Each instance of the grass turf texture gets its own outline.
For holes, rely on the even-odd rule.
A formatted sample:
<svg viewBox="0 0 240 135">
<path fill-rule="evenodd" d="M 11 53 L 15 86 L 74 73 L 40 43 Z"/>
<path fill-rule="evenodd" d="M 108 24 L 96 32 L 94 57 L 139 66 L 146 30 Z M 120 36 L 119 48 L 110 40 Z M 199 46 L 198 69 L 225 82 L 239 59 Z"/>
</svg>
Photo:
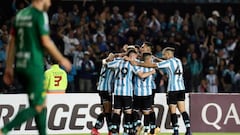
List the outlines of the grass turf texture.
<svg viewBox="0 0 240 135">
<path fill-rule="evenodd" d="M 193 133 L 193 135 L 240 135 L 240 133 Z M 90 133 L 86 134 L 57 134 L 60 135 L 90 135 Z M 157 135 L 172 135 L 172 133 L 160 133 Z M 184 135 L 184 133 L 180 133 L 180 135 Z M 108 135 L 106 134 L 100 134 L 103 135 Z"/>
</svg>

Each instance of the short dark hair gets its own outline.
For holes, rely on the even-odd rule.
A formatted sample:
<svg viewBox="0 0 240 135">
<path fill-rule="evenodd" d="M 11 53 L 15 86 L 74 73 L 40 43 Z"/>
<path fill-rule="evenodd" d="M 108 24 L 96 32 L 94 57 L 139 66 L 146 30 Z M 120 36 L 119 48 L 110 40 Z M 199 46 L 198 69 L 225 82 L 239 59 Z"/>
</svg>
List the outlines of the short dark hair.
<svg viewBox="0 0 240 135">
<path fill-rule="evenodd" d="M 151 50 L 152 51 L 153 50 L 153 46 L 151 42 L 145 41 L 143 44 L 147 45 Z"/>
<path fill-rule="evenodd" d="M 137 53 L 135 49 L 129 49 L 127 52 L 127 56 L 128 56 L 132 53 L 138 54 Z"/>
<path fill-rule="evenodd" d="M 143 60 L 147 59 L 145 58 L 152 55 L 152 53 L 148 52 L 142 54 Z"/>
</svg>

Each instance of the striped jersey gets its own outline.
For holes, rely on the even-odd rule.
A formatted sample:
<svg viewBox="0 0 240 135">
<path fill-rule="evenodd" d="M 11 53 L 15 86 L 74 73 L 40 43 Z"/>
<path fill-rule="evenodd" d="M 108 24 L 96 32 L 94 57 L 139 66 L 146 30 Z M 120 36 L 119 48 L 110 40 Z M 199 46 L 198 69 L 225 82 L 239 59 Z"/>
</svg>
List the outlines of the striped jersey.
<svg viewBox="0 0 240 135">
<path fill-rule="evenodd" d="M 173 58 L 157 63 L 158 68 L 166 68 L 166 69 L 168 76 L 168 84 L 167 91 L 174 91 L 185 90 L 183 75 L 183 69 L 181 61 L 177 58 L 173 57 L 175 58 Z"/>
<path fill-rule="evenodd" d="M 117 59 L 107 64 L 108 68 L 114 68 L 115 70 L 114 77 L 115 75 L 114 84 L 114 95 L 121 96 L 132 96 L 133 94 L 133 82 L 132 84 L 133 78 L 133 74 L 135 74 L 137 73 L 137 69 L 136 66 L 132 66 L 129 61 L 126 61 L 122 59 Z"/>
<path fill-rule="evenodd" d="M 139 76 L 135 75 L 134 78 L 134 95 L 139 96 L 147 96 L 152 95 L 153 83 L 153 75 L 151 75 L 145 78 L 140 78 Z M 153 68 L 139 67 L 137 67 L 137 72 L 149 72 L 153 70 Z"/>
<path fill-rule="evenodd" d="M 107 66 L 106 65 L 102 65 L 99 78 L 97 90 L 100 91 L 108 91 L 110 93 L 112 92 L 113 88 L 114 72 L 112 69 L 107 68 Z"/>
<path fill-rule="evenodd" d="M 156 90 L 154 89 L 156 89 L 156 85 L 155 81 L 157 74 L 156 73 L 152 75 L 152 82 L 151 80 L 152 85 L 152 89 Z"/>
<path fill-rule="evenodd" d="M 153 74 L 152 79 L 152 89 L 156 90 L 156 85 L 155 81 L 157 74 L 155 74 L 157 73 Z M 154 60 L 152 57 L 152 62 L 153 64 Z"/>
</svg>

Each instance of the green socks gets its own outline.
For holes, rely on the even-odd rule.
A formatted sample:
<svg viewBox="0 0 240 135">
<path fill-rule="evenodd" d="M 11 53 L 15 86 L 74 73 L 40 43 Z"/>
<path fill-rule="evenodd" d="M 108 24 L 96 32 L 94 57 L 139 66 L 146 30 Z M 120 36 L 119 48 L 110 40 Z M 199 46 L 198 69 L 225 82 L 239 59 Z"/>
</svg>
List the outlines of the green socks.
<svg viewBox="0 0 240 135">
<path fill-rule="evenodd" d="M 35 121 L 37 126 L 38 132 L 39 130 L 39 135 L 46 135 L 46 120 L 47 110 L 48 109 L 44 108 L 41 113 L 37 113 L 37 112 L 34 108 L 30 107 L 28 108 L 23 110 L 19 112 L 13 120 L 5 125 L 2 129 L 3 134 L 5 134 L 9 132 L 12 128 L 19 126 L 24 122 L 30 119 L 31 118 L 35 117 Z"/>
<path fill-rule="evenodd" d="M 19 126 L 24 122 L 33 117 L 37 114 L 36 110 L 34 108 L 30 107 L 28 108 L 23 110 L 19 112 L 18 113 L 14 119 L 10 122 L 5 125 L 2 129 L 2 132 L 5 134 L 9 132 L 12 128 Z"/>
<path fill-rule="evenodd" d="M 46 122 L 47 108 L 44 108 L 41 113 L 40 113 L 35 116 L 35 121 L 37 126 L 38 132 L 39 130 L 39 135 L 46 135 Z"/>
</svg>

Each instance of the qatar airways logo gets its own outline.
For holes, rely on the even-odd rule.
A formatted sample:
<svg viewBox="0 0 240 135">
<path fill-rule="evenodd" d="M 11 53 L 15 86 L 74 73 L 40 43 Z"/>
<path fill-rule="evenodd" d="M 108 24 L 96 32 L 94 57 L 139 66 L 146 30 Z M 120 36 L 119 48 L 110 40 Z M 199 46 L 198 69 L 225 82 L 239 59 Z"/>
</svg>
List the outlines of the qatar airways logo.
<svg viewBox="0 0 240 135">
<path fill-rule="evenodd" d="M 191 125 L 193 133 L 194 132 L 240 132 L 240 101 L 239 103 L 240 94 L 231 94 L 225 93 L 223 94 L 191 94 L 190 97 L 191 102 L 190 107 Z"/>
<path fill-rule="evenodd" d="M 223 119 L 223 125 L 227 125 L 230 119 L 234 120 L 236 125 L 240 125 L 240 120 L 239 116 L 240 112 L 237 112 L 236 106 L 235 103 L 231 103 L 229 107 L 224 109 L 227 109 L 227 114 L 225 115 L 223 115 L 223 109 L 219 104 L 215 103 L 208 103 L 210 104 L 206 104 L 202 109 L 201 114 L 202 119 L 204 123 L 210 126 L 212 126 L 216 129 L 219 130 L 223 127 L 220 126 L 220 123 Z M 214 109 L 215 115 L 211 116 L 207 115 L 207 111 L 208 112 L 210 108 Z M 209 120 L 209 117 L 214 117 L 214 120 Z"/>
</svg>

